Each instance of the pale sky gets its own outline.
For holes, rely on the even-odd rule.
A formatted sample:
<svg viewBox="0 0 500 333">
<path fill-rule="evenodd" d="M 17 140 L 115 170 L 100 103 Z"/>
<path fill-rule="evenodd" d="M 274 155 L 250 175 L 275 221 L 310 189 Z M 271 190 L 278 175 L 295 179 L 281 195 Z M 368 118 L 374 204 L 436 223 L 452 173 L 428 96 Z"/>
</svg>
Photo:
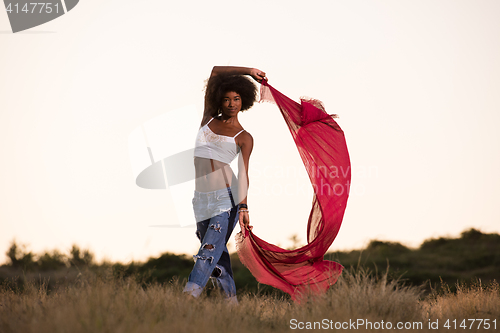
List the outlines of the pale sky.
<svg viewBox="0 0 500 333">
<path fill-rule="evenodd" d="M 151 227 L 157 225 L 176 223 L 168 190 L 145 190 L 135 185 L 128 145 L 129 134 L 146 121 L 176 109 L 194 104 L 202 110 L 204 81 L 215 64 L 255 67 L 266 72 L 271 85 L 294 100 L 304 95 L 322 100 L 328 113 L 340 114 L 338 122 L 345 132 L 353 169 L 352 188 L 343 224 L 331 250 L 361 249 L 373 238 L 416 246 L 429 237 L 456 236 L 471 226 L 486 232 L 500 232 L 500 93 L 500 1 L 331 1 L 192 1 L 188 2 L 84 0 L 63 17 L 26 31 L 12 34 L 6 12 L 0 10 L 0 203 L 0 264 L 13 238 L 36 253 L 57 248 L 66 253 L 74 243 L 95 253 L 98 260 L 122 261 L 141 260 L 167 252 L 195 254 L 199 245 L 193 227 Z M 250 162 L 250 190 L 248 202 L 255 234 L 267 241 L 287 248 L 294 233 L 304 241 L 313 192 L 291 137 L 277 107 L 262 103 L 240 116 L 241 125 L 254 136 L 254 148 Z M 166 129 L 179 131 L 179 140 L 185 140 L 182 121 Z M 186 116 L 185 124 L 199 124 L 201 118 Z M 229 247 L 234 250 L 234 233 Z"/>
</svg>

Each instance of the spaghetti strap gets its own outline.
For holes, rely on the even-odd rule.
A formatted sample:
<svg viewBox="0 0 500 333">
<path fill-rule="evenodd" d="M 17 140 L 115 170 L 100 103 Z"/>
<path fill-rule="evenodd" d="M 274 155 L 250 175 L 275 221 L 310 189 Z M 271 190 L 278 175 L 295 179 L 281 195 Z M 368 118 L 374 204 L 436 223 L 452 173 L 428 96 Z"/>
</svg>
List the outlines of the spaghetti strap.
<svg viewBox="0 0 500 333">
<path fill-rule="evenodd" d="M 207 122 L 208 123 L 204 125 L 208 125 L 214 118 L 212 116 L 211 119 Z"/>
<path fill-rule="evenodd" d="M 233 138 L 237 138 L 235 137 L 237 136 L 244 131 L 246 131 L 244 129 L 242 130 L 236 134 Z"/>
</svg>

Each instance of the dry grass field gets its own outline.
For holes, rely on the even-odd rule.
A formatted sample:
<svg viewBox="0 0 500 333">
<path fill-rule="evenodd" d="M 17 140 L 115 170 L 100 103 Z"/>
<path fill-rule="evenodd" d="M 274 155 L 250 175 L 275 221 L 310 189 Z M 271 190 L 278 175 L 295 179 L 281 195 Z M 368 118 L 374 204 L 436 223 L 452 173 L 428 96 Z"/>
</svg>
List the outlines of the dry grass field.
<svg viewBox="0 0 500 333">
<path fill-rule="evenodd" d="M 500 289 L 496 283 L 485 286 L 478 284 L 467 287 L 459 287 L 457 292 L 448 291 L 446 287 L 424 296 L 421 288 L 403 285 L 397 281 L 387 279 L 387 273 L 378 279 L 361 269 L 354 273 L 344 272 L 338 282 L 323 296 L 297 304 L 282 296 L 275 295 L 239 294 L 239 305 L 233 306 L 227 303 L 214 291 L 195 300 L 182 294 L 182 283 L 155 284 L 143 285 L 132 278 L 116 279 L 111 272 L 99 275 L 84 271 L 75 279 L 49 290 L 46 282 L 26 277 L 22 290 L 5 284 L 0 289 L 0 332 L 35 332 L 39 333 L 78 332 L 111 332 L 115 333 L 136 332 L 242 332 L 341 331 L 354 330 L 365 332 L 377 332 L 391 330 L 446 332 L 455 331 L 475 332 L 479 331 L 494 332 L 500 329 Z"/>
</svg>

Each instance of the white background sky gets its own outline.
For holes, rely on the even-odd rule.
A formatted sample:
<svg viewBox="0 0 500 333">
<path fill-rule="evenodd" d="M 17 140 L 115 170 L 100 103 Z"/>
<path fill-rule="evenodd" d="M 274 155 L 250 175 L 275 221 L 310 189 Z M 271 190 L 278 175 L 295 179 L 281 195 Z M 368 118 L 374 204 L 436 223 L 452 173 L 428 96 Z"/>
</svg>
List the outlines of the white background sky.
<svg viewBox="0 0 500 333">
<path fill-rule="evenodd" d="M 266 71 L 271 85 L 295 100 L 304 95 L 323 100 L 328 113 L 339 113 L 338 122 L 345 132 L 353 169 L 353 186 L 343 224 L 331 250 L 360 248 L 372 239 L 398 241 L 409 246 L 418 246 L 425 238 L 457 235 L 471 226 L 486 232 L 500 232 L 500 93 L 500 1 L 331 1 L 140 1 L 83 0 L 67 14 L 51 22 L 20 33 L 12 34 L 5 10 L 0 13 L 0 264 L 13 238 L 36 253 L 57 248 L 66 253 L 73 242 L 96 253 L 97 258 L 129 262 L 168 252 L 194 254 L 199 246 L 193 228 L 158 228 L 150 226 L 173 223 L 172 207 L 167 190 L 144 190 L 135 185 L 128 150 L 128 134 L 147 120 L 183 106 L 202 103 L 204 82 L 214 65 L 235 65 L 255 67 Z M 304 241 L 312 194 L 305 172 L 279 110 L 271 104 L 259 104 L 239 118 L 243 125 L 254 137 L 254 151 L 251 158 L 249 203 L 255 234 L 268 241 L 288 248 L 293 233 Z M 171 127 L 181 131 L 182 122 Z M 186 123 L 201 121 L 188 117 Z"/>
</svg>

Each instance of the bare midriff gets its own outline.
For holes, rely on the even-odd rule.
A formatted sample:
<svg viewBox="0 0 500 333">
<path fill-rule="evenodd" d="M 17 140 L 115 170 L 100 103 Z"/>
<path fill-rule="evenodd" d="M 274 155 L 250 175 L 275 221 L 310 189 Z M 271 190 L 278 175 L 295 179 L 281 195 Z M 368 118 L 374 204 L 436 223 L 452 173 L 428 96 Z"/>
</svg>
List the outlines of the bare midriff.
<svg viewBox="0 0 500 333">
<path fill-rule="evenodd" d="M 195 157 L 194 161 L 196 177 L 195 184 L 195 190 L 199 192 L 209 192 L 218 190 L 223 189 L 227 187 L 227 185 L 231 186 L 231 182 L 233 174 L 232 170 L 229 164 L 218 161 L 200 157 Z M 223 174 L 223 171 L 226 173 L 227 184 Z M 211 161 L 213 162 L 213 166 L 215 171 L 212 171 L 212 165 Z"/>
</svg>

